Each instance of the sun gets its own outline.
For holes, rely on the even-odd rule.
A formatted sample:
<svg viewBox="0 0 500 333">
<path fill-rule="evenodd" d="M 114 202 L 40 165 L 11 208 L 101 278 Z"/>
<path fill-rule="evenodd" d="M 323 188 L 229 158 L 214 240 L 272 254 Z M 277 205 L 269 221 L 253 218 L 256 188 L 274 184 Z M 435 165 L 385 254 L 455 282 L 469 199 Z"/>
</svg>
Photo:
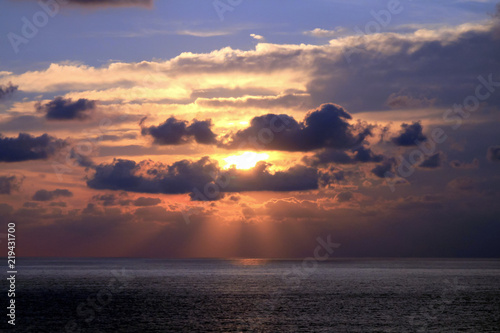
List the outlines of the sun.
<svg viewBox="0 0 500 333">
<path fill-rule="evenodd" d="M 266 160 L 269 158 L 269 154 L 263 153 L 247 152 L 242 153 L 238 155 L 234 155 L 227 157 L 223 159 L 227 164 L 223 167 L 226 169 L 230 168 L 233 164 L 237 169 L 249 169 L 253 167 L 260 161 Z"/>
</svg>

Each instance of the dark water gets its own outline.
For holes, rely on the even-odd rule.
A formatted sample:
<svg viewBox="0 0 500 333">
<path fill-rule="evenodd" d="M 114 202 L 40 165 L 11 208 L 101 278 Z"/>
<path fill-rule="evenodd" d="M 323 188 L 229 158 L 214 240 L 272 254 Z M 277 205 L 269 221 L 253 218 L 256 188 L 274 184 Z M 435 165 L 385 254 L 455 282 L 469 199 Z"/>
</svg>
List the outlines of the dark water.
<svg viewBox="0 0 500 333">
<path fill-rule="evenodd" d="M 123 259 L 20 259 L 18 266 L 16 302 L 16 332 L 461 332 L 500 332 L 500 260 L 335 260 L 317 263 L 311 262 L 270 260 L 169 260 Z M 8 332 L 5 313 L 1 330 Z M 2 293 L 7 289 L 4 282 Z"/>
</svg>

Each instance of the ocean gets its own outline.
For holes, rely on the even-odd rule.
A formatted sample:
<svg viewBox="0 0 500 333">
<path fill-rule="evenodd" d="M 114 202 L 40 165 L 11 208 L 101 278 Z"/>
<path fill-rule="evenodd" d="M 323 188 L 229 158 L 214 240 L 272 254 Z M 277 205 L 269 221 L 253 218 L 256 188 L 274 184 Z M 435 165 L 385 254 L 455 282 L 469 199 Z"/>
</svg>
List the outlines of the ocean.
<svg viewBox="0 0 500 333">
<path fill-rule="evenodd" d="M 337 259 L 319 262 L 296 260 L 236 259 L 203 259 L 181 260 L 145 259 L 36 259 L 18 258 L 16 282 L 16 324 L 13 330 L 8 323 L 4 313 L 1 328 L 2 332 L 192 332 L 500 332 L 500 260 L 460 259 Z M 4 282 L 2 293 L 9 287 Z M 7 303 L 3 302 L 5 314 Z"/>
</svg>

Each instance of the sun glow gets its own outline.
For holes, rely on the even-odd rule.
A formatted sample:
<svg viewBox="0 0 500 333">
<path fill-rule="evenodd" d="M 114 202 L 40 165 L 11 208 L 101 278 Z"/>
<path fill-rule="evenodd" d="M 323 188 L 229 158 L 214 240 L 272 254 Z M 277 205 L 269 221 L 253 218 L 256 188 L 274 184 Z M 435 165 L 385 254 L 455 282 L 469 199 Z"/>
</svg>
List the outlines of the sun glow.
<svg viewBox="0 0 500 333">
<path fill-rule="evenodd" d="M 253 167 L 260 161 L 267 160 L 269 157 L 269 155 L 265 153 L 245 152 L 238 155 L 233 155 L 223 159 L 227 164 L 223 167 L 226 169 L 230 168 L 233 164 L 237 169 L 249 169 Z"/>
</svg>

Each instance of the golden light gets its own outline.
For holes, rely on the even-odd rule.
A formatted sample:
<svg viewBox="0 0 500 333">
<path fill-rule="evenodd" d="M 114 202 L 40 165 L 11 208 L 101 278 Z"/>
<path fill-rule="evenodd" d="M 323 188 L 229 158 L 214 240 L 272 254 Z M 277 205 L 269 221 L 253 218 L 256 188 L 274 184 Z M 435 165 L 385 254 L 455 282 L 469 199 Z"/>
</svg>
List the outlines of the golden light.
<svg viewBox="0 0 500 333">
<path fill-rule="evenodd" d="M 237 155 L 233 155 L 223 159 L 227 163 L 224 167 L 225 169 L 229 168 L 233 165 L 238 169 L 249 169 L 253 167 L 260 161 L 267 160 L 269 157 L 269 155 L 265 153 L 247 152 Z"/>
</svg>

